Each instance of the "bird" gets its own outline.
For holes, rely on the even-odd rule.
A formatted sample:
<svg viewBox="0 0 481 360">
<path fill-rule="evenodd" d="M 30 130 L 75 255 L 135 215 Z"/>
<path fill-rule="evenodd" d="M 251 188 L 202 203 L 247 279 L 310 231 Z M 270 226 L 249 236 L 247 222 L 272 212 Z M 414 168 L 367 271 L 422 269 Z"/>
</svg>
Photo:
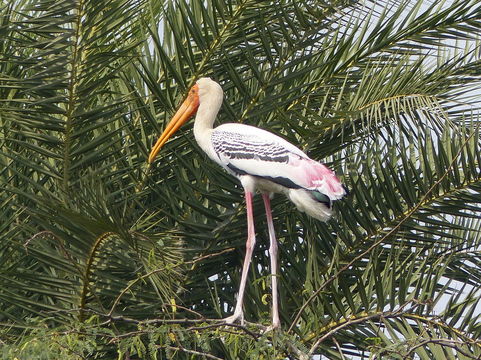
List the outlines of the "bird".
<svg viewBox="0 0 481 360">
<path fill-rule="evenodd" d="M 160 150 L 170 137 L 188 120 L 195 114 L 193 130 L 195 140 L 208 157 L 240 180 L 245 196 L 247 219 L 247 235 L 245 256 L 242 269 L 241 279 L 233 315 L 222 320 L 227 324 L 239 323 L 244 324 L 243 303 L 248 273 L 256 240 L 253 213 L 253 198 L 256 191 L 262 195 L 266 214 L 270 245 L 269 250 L 271 272 L 272 320 L 269 330 L 280 328 L 279 308 L 277 290 L 277 257 L 278 247 L 273 222 L 270 200 L 274 193 L 282 193 L 295 204 L 298 210 L 322 221 L 327 221 L 332 213 L 332 202 L 341 199 L 347 191 L 334 172 L 323 164 L 311 159 L 300 149 L 279 136 L 257 127 L 239 123 L 225 123 L 214 128 L 213 125 L 222 104 L 224 95 L 221 86 L 209 77 L 204 77 L 197 80 L 190 90 L 187 96 L 152 148 L 147 163 L 152 164 Z"/>
</svg>

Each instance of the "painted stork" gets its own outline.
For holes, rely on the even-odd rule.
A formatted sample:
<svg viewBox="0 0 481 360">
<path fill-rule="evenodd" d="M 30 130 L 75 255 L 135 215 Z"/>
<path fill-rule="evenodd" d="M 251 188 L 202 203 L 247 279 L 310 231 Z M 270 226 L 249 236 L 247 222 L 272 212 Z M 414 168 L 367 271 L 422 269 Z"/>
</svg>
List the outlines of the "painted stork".
<svg viewBox="0 0 481 360">
<path fill-rule="evenodd" d="M 248 272 L 255 243 L 255 235 L 253 213 L 253 197 L 256 190 L 260 191 L 265 206 L 270 243 L 271 282 L 272 290 L 272 329 L 278 328 L 280 324 L 278 309 L 277 282 L 277 245 L 270 207 L 270 198 L 273 193 L 283 193 L 295 204 L 298 209 L 317 219 L 325 221 L 330 217 L 332 201 L 342 198 L 346 192 L 344 187 L 332 171 L 324 165 L 309 158 L 304 152 L 280 137 L 269 132 L 252 126 L 235 123 L 229 123 L 213 128 L 213 124 L 223 101 L 223 91 L 219 84 L 209 78 L 201 78 L 196 83 L 152 149 L 148 160 L 151 164 L 163 145 L 192 115 L 196 114 L 194 126 L 194 136 L 201 149 L 214 161 L 239 179 L 244 189 L 247 213 L 247 234 L 246 249 L 236 306 L 233 315 L 224 319 L 226 323 L 243 322 L 243 300 Z"/>
</svg>

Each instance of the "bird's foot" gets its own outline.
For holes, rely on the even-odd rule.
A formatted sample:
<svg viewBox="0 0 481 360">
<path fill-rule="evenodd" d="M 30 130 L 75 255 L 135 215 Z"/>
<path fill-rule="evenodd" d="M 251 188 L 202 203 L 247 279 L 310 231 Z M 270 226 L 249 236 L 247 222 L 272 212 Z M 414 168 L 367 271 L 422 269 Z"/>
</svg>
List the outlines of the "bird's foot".
<svg viewBox="0 0 481 360">
<path fill-rule="evenodd" d="M 270 332 L 271 331 L 280 330 L 281 326 L 279 321 L 273 321 L 271 325 L 266 328 L 263 332 L 264 333 Z"/>
<path fill-rule="evenodd" d="M 228 324 L 240 323 L 241 326 L 244 326 L 244 316 L 242 311 L 238 312 L 234 312 L 234 314 L 228 317 L 223 319 L 223 323 L 224 321 L 227 325 Z"/>
</svg>

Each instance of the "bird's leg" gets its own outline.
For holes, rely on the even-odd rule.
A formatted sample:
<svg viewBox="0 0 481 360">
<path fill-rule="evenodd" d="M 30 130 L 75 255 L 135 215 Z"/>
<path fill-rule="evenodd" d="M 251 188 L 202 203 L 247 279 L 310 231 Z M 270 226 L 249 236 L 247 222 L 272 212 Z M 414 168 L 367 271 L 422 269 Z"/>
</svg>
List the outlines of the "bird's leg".
<svg viewBox="0 0 481 360">
<path fill-rule="evenodd" d="M 246 251 L 243 266 L 240 285 L 237 300 L 236 306 L 233 315 L 228 317 L 224 319 L 226 323 L 233 323 L 240 319 L 242 324 L 244 322 L 243 315 L 243 300 L 247 278 L 247 276 L 251 260 L 254 247 L 256 242 L 255 235 L 253 212 L 253 192 L 246 190 L 245 193 L 246 204 L 247 214 L 247 230 L 248 234 L 246 244 Z"/>
<path fill-rule="evenodd" d="M 270 246 L 269 250 L 271 267 L 271 279 L 272 301 L 272 323 L 268 330 L 275 329 L 280 327 L 280 322 L 278 308 L 277 280 L 277 255 L 278 249 L 273 222 L 270 203 L 270 194 L 263 193 L 262 195 L 264 202 L 266 213 L 269 234 L 270 242 Z"/>
</svg>

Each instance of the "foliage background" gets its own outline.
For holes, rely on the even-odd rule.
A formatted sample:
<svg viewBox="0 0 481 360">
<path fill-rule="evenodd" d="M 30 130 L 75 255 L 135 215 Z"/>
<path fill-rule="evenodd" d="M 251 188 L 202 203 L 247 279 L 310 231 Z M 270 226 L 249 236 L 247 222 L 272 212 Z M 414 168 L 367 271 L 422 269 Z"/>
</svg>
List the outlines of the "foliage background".
<svg viewBox="0 0 481 360">
<path fill-rule="evenodd" d="M 479 212 L 481 188 L 479 118 L 481 5 L 476 1 L 419 1 L 209 0 L 205 1 L 95 0 L 19 0 L 0 3 L 0 265 L 0 352 L 4 358 L 30 359 L 193 358 L 222 359 L 251 358 L 476 359 L 481 356 L 480 327 L 481 242 Z M 218 122 L 243 122 L 272 130 L 334 168 L 352 192 L 348 198 L 337 204 L 335 217 L 326 224 L 305 217 L 279 196 L 273 203 L 280 249 L 280 296 L 282 331 L 264 334 L 263 329 L 270 321 L 268 240 L 263 216 L 257 216 L 258 243 L 250 273 L 245 306 L 247 325 L 225 327 L 216 320 L 231 313 L 239 280 L 246 229 L 242 192 L 238 182 L 206 159 L 187 130 L 168 143 L 154 166 L 145 162 L 151 145 L 189 87 L 201 76 L 210 76 L 221 83 L 226 95 Z M 262 202 L 256 199 L 255 214 L 262 214 Z"/>
</svg>

